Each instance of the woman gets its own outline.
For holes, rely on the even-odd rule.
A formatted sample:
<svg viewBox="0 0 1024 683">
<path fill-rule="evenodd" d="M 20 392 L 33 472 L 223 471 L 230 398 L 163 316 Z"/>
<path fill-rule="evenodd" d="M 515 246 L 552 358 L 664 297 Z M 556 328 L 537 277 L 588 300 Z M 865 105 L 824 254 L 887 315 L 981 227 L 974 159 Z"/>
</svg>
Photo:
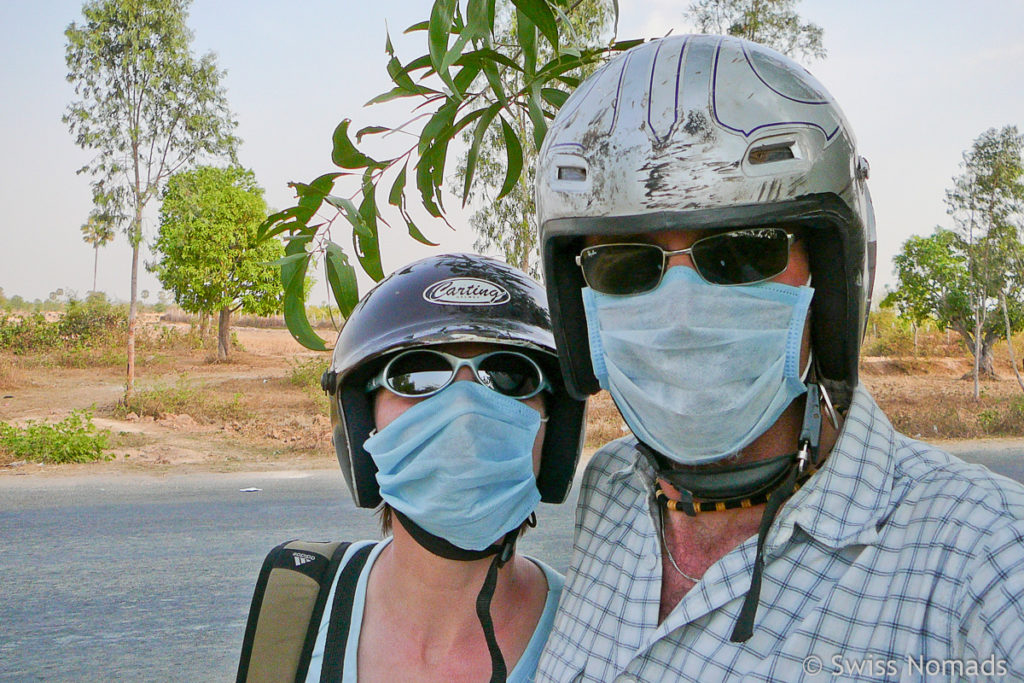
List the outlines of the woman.
<svg viewBox="0 0 1024 683">
<path fill-rule="evenodd" d="M 534 509 L 538 501 L 562 503 L 570 487 L 582 440 L 585 403 L 569 398 L 561 383 L 543 288 L 523 273 L 496 260 L 474 255 L 455 254 L 427 258 L 406 266 L 385 279 L 358 304 L 340 334 L 324 384 L 331 395 L 335 450 L 356 505 L 381 508 L 382 526 L 393 535 L 381 542 L 352 543 L 342 564 L 362 560 L 349 614 L 324 613 L 307 680 L 391 681 L 530 681 L 552 620 L 563 578 L 543 563 L 515 554 L 515 541 L 525 526 L 535 523 Z M 342 654 L 326 645 L 332 623 L 342 619 L 350 624 Z"/>
</svg>

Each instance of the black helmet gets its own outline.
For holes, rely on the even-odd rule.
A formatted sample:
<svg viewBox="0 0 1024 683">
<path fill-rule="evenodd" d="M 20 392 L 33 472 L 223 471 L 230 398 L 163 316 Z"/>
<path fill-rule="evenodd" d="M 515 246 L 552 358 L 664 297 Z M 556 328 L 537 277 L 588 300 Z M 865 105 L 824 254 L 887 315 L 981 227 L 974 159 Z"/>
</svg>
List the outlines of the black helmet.
<svg viewBox="0 0 1024 683">
<path fill-rule="evenodd" d="M 362 445 L 375 425 L 372 398 L 365 390 L 368 380 L 392 354 L 408 348 L 463 342 L 483 342 L 519 347 L 540 363 L 553 387 L 547 406 L 549 424 L 543 444 L 538 483 L 542 502 L 561 503 L 568 494 L 584 437 L 585 401 L 574 399 L 567 394 L 560 375 L 544 289 L 528 275 L 498 260 L 473 254 L 448 254 L 422 259 L 398 269 L 369 292 L 353 310 L 338 337 L 329 370 L 324 375 L 323 388 L 332 395 L 331 410 L 334 449 L 357 507 L 372 508 L 381 502 L 375 464 Z"/>
<path fill-rule="evenodd" d="M 579 397 L 599 390 L 592 368 L 580 289 L 585 285 L 575 259 L 588 235 L 624 235 L 678 229 L 721 229 L 783 224 L 798 231 L 806 241 L 815 293 L 812 305 L 812 342 L 819 380 L 839 407 L 847 406 L 857 383 L 858 353 L 866 324 L 875 265 L 875 233 L 865 160 L 858 156 L 851 129 L 833 98 L 803 67 L 766 47 L 732 37 L 697 35 L 670 37 L 642 44 L 620 55 L 583 82 L 561 108 L 547 134 L 538 160 L 536 195 L 542 257 L 557 344 L 570 392 Z"/>
</svg>

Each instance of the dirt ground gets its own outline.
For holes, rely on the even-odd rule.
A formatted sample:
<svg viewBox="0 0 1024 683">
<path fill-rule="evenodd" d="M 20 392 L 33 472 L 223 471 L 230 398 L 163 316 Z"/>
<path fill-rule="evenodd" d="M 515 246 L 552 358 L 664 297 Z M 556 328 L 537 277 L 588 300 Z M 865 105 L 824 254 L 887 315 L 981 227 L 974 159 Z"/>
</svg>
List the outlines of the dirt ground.
<svg viewBox="0 0 1024 683">
<path fill-rule="evenodd" d="M 292 382 L 293 369 L 301 363 L 322 361 L 325 369 L 330 357 L 302 348 L 284 329 L 233 328 L 242 350 L 234 350 L 228 362 L 215 362 L 209 352 L 199 351 L 156 362 L 141 356 L 137 362 L 136 388 L 140 391 L 185 385 L 200 387 L 212 403 L 235 404 L 244 415 L 227 420 L 202 414 L 164 413 L 158 416 L 115 416 L 114 409 L 124 390 L 124 368 L 19 368 L 7 374 L 7 383 L 0 383 L 0 420 L 17 424 L 29 420 L 52 422 L 64 418 L 74 409 L 91 409 L 96 426 L 111 431 L 114 460 L 87 464 L 45 465 L 4 461 L 0 454 L 0 474 L 109 472 L 142 470 L 147 472 L 230 471 L 242 469 L 294 469 L 331 467 L 335 461 L 330 443 L 330 428 L 326 398 L 318 388 L 298 386 Z"/>
<path fill-rule="evenodd" d="M 123 368 L 73 369 L 47 367 L 9 367 L 0 378 L 0 420 L 17 424 L 29 420 L 58 421 L 75 409 L 92 408 L 94 424 L 111 432 L 113 460 L 88 464 L 60 465 L 14 462 L 0 454 L 0 476 L 47 473 L 58 474 L 107 473 L 125 471 L 153 473 L 326 468 L 335 467 L 326 399 L 317 386 L 292 382 L 297 368 L 303 366 L 318 378 L 320 363 L 325 369 L 329 356 L 308 351 L 293 341 L 285 329 L 234 328 L 241 347 L 227 363 L 213 362 L 208 352 L 199 351 L 169 359 L 139 358 L 136 385 L 140 391 L 157 387 L 200 386 L 211 401 L 235 405 L 237 415 L 225 417 L 216 414 L 164 413 L 157 416 L 115 415 L 114 409 L 123 391 Z M 919 359 L 866 358 L 862 363 L 862 379 L 899 430 L 940 443 L 949 424 L 970 423 L 972 382 L 961 378 L 970 370 L 969 360 L 949 358 Z M 625 427 L 606 395 L 600 395 L 591 400 L 588 423 L 589 448 L 623 434 Z M 1022 392 L 1008 364 L 997 366 L 1001 379 L 983 383 L 984 396 L 1011 400 Z"/>
</svg>

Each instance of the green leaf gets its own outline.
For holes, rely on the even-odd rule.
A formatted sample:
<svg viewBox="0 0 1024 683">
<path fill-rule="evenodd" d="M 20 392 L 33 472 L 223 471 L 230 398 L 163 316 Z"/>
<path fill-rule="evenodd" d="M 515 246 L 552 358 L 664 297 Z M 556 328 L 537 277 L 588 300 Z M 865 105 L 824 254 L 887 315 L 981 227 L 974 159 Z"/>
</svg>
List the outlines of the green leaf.
<svg viewBox="0 0 1024 683">
<path fill-rule="evenodd" d="M 419 88 L 415 91 L 411 91 L 398 87 L 396 87 L 384 93 L 381 93 L 365 103 L 364 106 L 370 106 L 387 102 L 403 98 L 425 95 L 438 92 L 427 88 Z"/>
<path fill-rule="evenodd" d="M 517 11 L 528 17 L 530 21 L 546 38 L 556 53 L 558 52 L 558 26 L 553 12 L 545 0 L 512 0 L 512 4 L 516 7 Z"/>
<path fill-rule="evenodd" d="M 308 193 L 301 197 L 298 203 L 296 215 L 297 221 L 304 225 L 312 218 L 319 209 L 323 202 L 323 196 L 311 193 Z"/>
<path fill-rule="evenodd" d="M 465 65 L 478 64 L 482 67 L 488 64 L 492 64 L 496 63 L 519 72 L 523 72 L 523 67 L 516 61 L 501 53 L 489 48 L 483 48 L 463 53 L 455 63 L 457 65 Z"/>
<path fill-rule="evenodd" d="M 309 256 L 306 252 L 306 247 L 313 239 L 313 235 L 302 235 L 291 238 L 285 248 L 286 256 L 291 257 L 299 257 L 290 260 L 281 266 L 281 276 L 284 289 L 283 307 L 285 323 L 293 337 L 302 345 L 313 350 L 326 350 L 326 344 L 315 332 L 309 322 L 305 310 L 305 274 L 309 261 Z"/>
<path fill-rule="evenodd" d="M 495 8 L 495 0 L 469 0 L 467 8 L 467 28 L 465 32 L 472 40 L 484 39 L 492 34 L 494 26 Z"/>
<path fill-rule="evenodd" d="M 403 217 L 405 220 L 409 234 L 412 238 L 421 243 L 428 246 L 438 246 L 439 243 L 428 239 L 417 227 L 413 222 L 411 218 L 407 213 L 403 211 Z"/>
<path fill-rule="evenodd" d="M 325 265 L 329 286 L 343 317 L 347 319 L 358 302 L 359 298 L 355 269 L 348 261 L 347 257 L 339 246 L 331 241 L 326 244 Z"/>
<path fill-rule="evenodd" d="M 420 192 L 422 204 L 433 217 L 442 218 L 442 212 L 434 200 L 437 189 L 433 181 L 434 176 L 433 165 L 436 154 L 434 147 L 430 147 L 421 155 L 416 167 L 416 177 L 417 187 Z"/>
<path fill-rule="evenodd" d="M 292 264 L 300 260 L 307 258 L 308 254 L 304 253 L 295 253 L 263 264 L 270 267 L 277 266 L 283 266 L 288 264 Z"/>
<path fill-rule="evenodd" d="M 395 180 L 390 191 L 388 203 L 393 206 L 404 206 L 404 191 L 406 180 L 407 164 L 402 167 Z"/>
<path fill-rule="evenodd" d="M 523 153 L 521 144 L 515 131 L 509 123 L 502 116 L 501 121 L 507 157 L 506 173 L 502 187 L 497 196 L 496 201 L 507 195 L 515 186 L 522 172 L 523 162 Z"/>
<path fill-rule="evenodd" d="M 345 174 L 337 172 L 332 172 L 317 177 L 310 185 L 311 190 L 325 196 L 333 189 L 334 182 L 336 178 Z"/>
<path fill-rule="evenodd" d="M 450 101 L 436 111 L 424 126 L 420 135 L 418 147 L 418 152 L 422 156 L 426 151 L 445 130 L 446 128 L 450 127 L 455 117 L 458 110 L 458 103 L 454 101 Z"/>
<path fill-rule="evenodd" d="M 530 90 L 528 101 L 528 114 L 533 124 L 533 130 L 534 142 L 537 149 L 541 149 L 547 130 L 547 124 L 542 110 L 538 101 L 538 89 L 535 84 Z"/>
<path fill-rule="evenodd" d="M 429 21 L 428 32 L 428 44 L 431 63 L 439 77 L 454 90 L 454 85 L 444 65 L 448 50 L 448 40 L 457 4 L 456 0 L 434 0 Z"/>
<path fill-rule="evenodd" d="M 481 65 L 476 64 L 463 66 L 455 76 L 453 80 L 455 85 L 458 90 L 460 97 L 464 98 L 466 93 L 474 81 L 481 70 Z"/>
<path fill-rule="evenodd" d="M 356 134 L 356 138 L 357 142 L 361 142 L 362 136 L 382 133 L 390 131 L 392 128 L 381 126 L 368 126 L 359 130 Z"/>
<path fill-rule="evenodd" d="M 296 340 L 305 347 L 317 351 L 327 351 L 326 342 L 318 336 L 309 321 L 305 309 L 304 293 L 305 273 L 308 263 L 308 254 L 306 259 L 302 259 L 298 268 L 285 289 L 283 304 L 284 320 L 289 331 Z"/>
<path fill-rule="evenodd" d="M 495 103 L 486 109 L 482 115 L 474 131 L 471 145 L 467 154 L 466 168 L 462 201 L 464 207 L 468 200 L 470 187 L 472 183 L 480 147 L 487 129 L 501 108 L 501 103 Z"/>
<path fill-rule="evenodd" d="M 526 13 L 517 9 L 516 15 L 518 36 L 521 49 L 524 68 L 524 72 L 528 77 L 533 75 L 536 70 L 537 55 L 536 40 L 536 29 L 534 24 Z"/>
<path fill-rule="evenodd" d="M 492 91 L 499 102 L 505 107 L 508 101 L 502 81 L 496 64 L 492 61 L 485 61 L 482 66 L 483 71 Z"/>
<path fill-rule="evenodd" d="M 333 134 L 333 143 L 332 160 L 334 164 L 342 168 L 353 169 L 364 168 L 370 166 L 378 166 L 378 162 L 360 152 L 352 143 L 348 136 L 348 129 L 351 119 L 345 119 L 338 124 Z"/>
<path fill-rule="evenodd" d="M 404 32 L 406 34 L 419 31 L 425 31 L 429 30 L 429 21 L 423 21 L 414 24 L 408 27 Z"/>
<path fill-rule="evenodd" d="M 645 39 L 629 39 L 631 40 L 617 41 L 610 46 L 610 51 L 625 51 L 630 49 L 645 42 Z"/>
<path fill-rule="evenodd" d="M 324 199 L 331 205 L 341 210 L 344 214 L 346 219 L 353 228 L 354 232 L 366 236 L 370 236 L 369 228 L 364 223 L 360 212 L 352 201 L 346 198 L 330 195 Z"/>
<path fill-rule="evenodd" d="M 376 281 L 383 279 L 383 273 L 381 264 L 377 223 L 378 213 L 375 195 L 375 186 L 372 181 L 371 170 L 367 169 L 363 182 L 363 199 L 359 208 L 359 216 L 366 230 L 361 232 L 354 232 L 353 236 L 356 253 L 364 272 Z"/>
<path fill-rule="evenodd" d="M 297 221 L 293 221 L 281 223 L 269 229 L 258 235 L 258 241 L 263 241 L 279 235 L 285 232 L 295 230 L 306 226 Z"/>
<path fill-rule="evenodd" d="M 561 108 L 567 99 L 569 94 L 563 91 L 553 88 L 541 88 L 541 94 L 542 98 L 556 108 Z"/>
<path fill-rule="evenodd" d="M 409 75 L 414 71 L 420 69 L 427 69 L 429 73 L 433 71 L 429 54 L 427 55 L 423 55 L 413 60 L 404 66 L 401 71 L 392 76 L 392 79 L 397 83 L 397 78 L 403 75 Z M 418 85 L 415 87 L 424 87 Z"/>
<path fill-rule="evenodd" d="M 406 182 L 407 166 L 403 166 L 392 186 L 389 196 L 389 204 L 398 207 L 411 237 L 419 242 L 429 246 L 437 246 L 437 243 L 430 240 L 419 230 L 406 210 L 406 201 L 404 193 Z"/>
</svg>

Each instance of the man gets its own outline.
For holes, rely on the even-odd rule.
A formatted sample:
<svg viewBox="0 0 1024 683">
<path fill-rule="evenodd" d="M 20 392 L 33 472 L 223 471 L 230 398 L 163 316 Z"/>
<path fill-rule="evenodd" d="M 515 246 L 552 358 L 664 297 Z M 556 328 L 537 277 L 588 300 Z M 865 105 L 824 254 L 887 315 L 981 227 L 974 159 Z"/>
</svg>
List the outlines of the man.
<svg viewBox="0 0 1024 683">
<path fill-rule="evenodd" d="M 866 184 L 868 167 L 840 110 L 822 86 L 799 65 L 757 44 L 716 36 L 679 36 L 646 43 L 625 53 L 581 84 L 553 121 L 538 162 L 537 197 L 542 253 L 557 343 L 569 390 L 581 396 L 608 389 L 634 436 L 611 443 L 594 455 L 583 478 L 572 561 L 553 632 L 540 662 L 538 681 L 790 681 L 834 678 L 864 680 L 1024 679 L 1024 487 L 896 433 L 858 380 L 857 366 L 874 272 L 874 217 Z"/>
</svg>

